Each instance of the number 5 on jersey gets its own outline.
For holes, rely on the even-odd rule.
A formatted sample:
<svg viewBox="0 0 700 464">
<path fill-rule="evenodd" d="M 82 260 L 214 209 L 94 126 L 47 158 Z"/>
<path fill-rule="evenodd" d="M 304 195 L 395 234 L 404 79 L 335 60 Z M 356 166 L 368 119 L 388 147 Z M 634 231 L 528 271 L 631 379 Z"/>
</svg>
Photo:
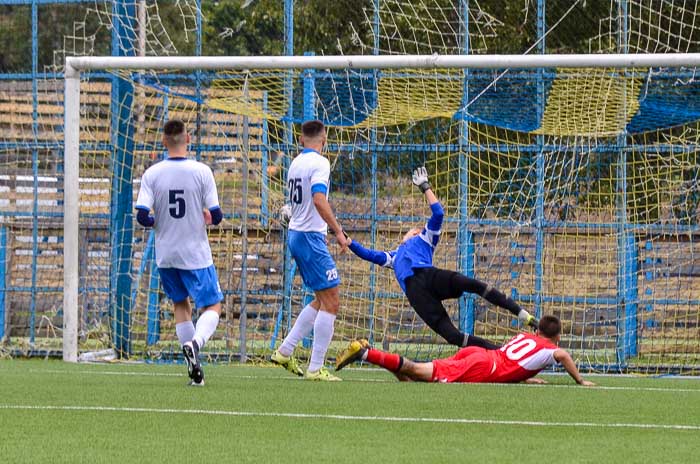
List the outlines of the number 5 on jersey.
<svg viewBox="0 0 700 464">
<path fill-rule="evenodd" d="M 176 219 L 179 219 L 185 216 L 186 212 L 186 205 L 184 197 L 184 190 L 179 189 L 175 190 L 168 190 L 169 195 L 168 199 L 170 207 L 169 208 L 169 212 L 171 216 Z"/>
<path fill-rule="evenodd" d="M 290 178 L 288 182 L 289 194 L 289 203 L 302 204 L 302 178 Z"/>
</svg>

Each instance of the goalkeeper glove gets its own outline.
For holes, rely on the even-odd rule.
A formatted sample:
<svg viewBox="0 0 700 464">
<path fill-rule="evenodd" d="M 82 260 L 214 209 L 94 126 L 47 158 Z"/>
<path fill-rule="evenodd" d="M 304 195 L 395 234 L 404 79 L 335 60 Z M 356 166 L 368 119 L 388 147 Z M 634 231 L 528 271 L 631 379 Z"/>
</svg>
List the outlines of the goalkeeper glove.
<svg viewBox="0 0 700 464">
<path fill-rule="evenodd" d="M 412 180 L 415 185 L 418 186 L 422 193 L 425 193 L 431 187 L 428 181 L 428 176 L 427 169 L 423 166 L 416 168 L 413 172 Z"/>
<path fill-rule="evenodd" d="M 279 212 L 279 216 L 280 224 L 281 224 L 283 228 L 287 228 L 292 214 L 292 209 L 290 204 L 285 204 L 280 208 Z"/>
</svg>

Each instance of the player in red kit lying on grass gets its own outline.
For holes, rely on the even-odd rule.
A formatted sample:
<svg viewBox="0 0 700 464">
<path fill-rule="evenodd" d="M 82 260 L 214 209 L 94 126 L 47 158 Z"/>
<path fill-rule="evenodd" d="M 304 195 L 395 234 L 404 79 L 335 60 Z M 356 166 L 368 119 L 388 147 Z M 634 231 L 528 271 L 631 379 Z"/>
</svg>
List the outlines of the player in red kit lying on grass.
<svg viewBox="0 0 700 464">
<path fill-rule="evenodd" d="M 545 368 L 559 362 L 578 385 L 592 386 L 596 384 L 583 379 L 569 353 L 558 347 L 561 331 L 561 323 L 557 317 L 549 315 L 540 319 L 536 335 L 520 333 L 498 350 L 490 350 L 479 347 L 467 347 L 460 350 L 452 357 L 425 362 L 414 362 L 397 355 L 370 348 L 366 340 L 355 340 L 336 358 L 336 371 L 353 362 L 362 360 L 382 367 L 392 372 L 402 381 L 418 381 L 452 383 L 515 383 L 524 381 L 530 383 L 547 383 L 543 380 L 532 378 Z"/>
</svg>

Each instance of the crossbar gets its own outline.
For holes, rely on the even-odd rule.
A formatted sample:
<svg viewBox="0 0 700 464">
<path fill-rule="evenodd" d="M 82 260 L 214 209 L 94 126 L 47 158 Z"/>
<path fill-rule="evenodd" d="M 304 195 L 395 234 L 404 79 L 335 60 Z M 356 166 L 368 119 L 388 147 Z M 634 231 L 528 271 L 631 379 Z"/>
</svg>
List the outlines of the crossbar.
<svg viewBox="0 0 700 464">
<path fill-rule="evenodd" d="M 66 57 L 66 72 L 87 70 L 126 69 L 132 70 L 145 69 L 157 70 L 172 69 L 192 70 L 197 69 L 281 69 L 306 68 L 327 69 L 348 69 L 435 68 L 459 68 L 482 69 L 565 67 L 575 68 L 599 67 L 626 68 L 670 67 L 689 67 L 700 66 L 700 53 L 672 54 L 581 54 L 521 55 L 341 55 L 315 56 L 263 56 L 251 57 L 235 56 L 213 57 L 191 56 L 167 57 L 114 57 L 108 56 Z"/>
</svg>

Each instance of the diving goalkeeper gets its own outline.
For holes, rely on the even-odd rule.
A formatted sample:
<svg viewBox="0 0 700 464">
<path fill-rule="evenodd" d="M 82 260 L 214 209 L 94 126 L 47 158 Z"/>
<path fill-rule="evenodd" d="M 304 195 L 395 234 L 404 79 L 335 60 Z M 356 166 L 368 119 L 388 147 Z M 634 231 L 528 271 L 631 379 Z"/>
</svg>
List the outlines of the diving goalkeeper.
<svg viewBox="0 0 700 464">
<path fill-rule="evenodd" d="M 351 240 L 350 249 L 360 258 L 385 267 L 393 268 L 398 283 L 416 312 L 427 325 L 449 343 L 458 347 L 475 346 L 492 349 L 501 347 L 483 339 L 463 333 L 455 327 L 442 303 L 443 300 L 458 298 L 466 292 L 479 295 L 491 303 L 507 310 L 516 316 L 525 324 L 536 327 L 538 321 L 514 301 L 492 286 L 454 271 L 440 269 L 433 266 L 433 254 L 439 241 L 444 212 L 428 181 L 428 175 L 425 167 L 419 167 L 413 173 L 413 182 L 424 194 L 430 206 L 432 214 L 425 227 L 411 229 L 404 236 L 401 243 L 394 251 L 379 251 L 367 249 L 355 240 Z"/>
</svg>

